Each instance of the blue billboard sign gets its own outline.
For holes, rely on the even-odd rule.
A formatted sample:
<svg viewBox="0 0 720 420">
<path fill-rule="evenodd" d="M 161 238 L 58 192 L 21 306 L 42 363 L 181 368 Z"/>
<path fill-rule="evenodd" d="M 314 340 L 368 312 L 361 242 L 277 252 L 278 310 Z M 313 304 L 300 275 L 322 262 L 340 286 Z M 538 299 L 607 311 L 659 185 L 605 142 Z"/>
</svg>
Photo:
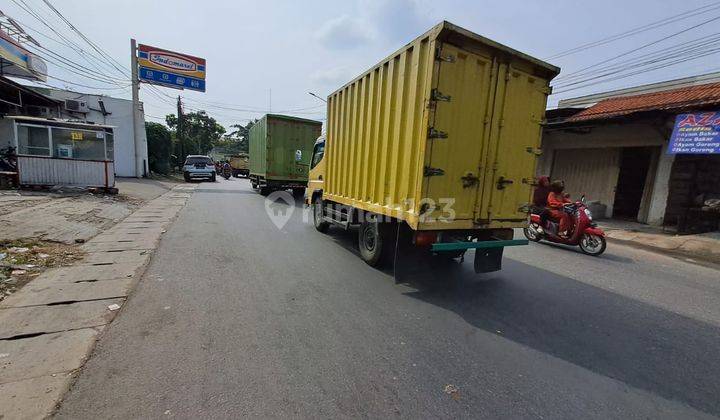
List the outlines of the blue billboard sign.
<svg viewBox="0 0 720 420">
<path fill-rule="evenodd" d="M 205 92 L 205 80 L 190 77 L 167 72 L 160 70 L 143 67 L 141 66 L 138 74 L 139 80 L 175 88 L 195 90 Z"/>
<path fill-rule="evenodd" d="M 668 154 L 720 154 L 720 112 L 703 112 L 697 113 L 681 114 L 677 116 L 672 134 L 669 143 L 668 150 Z"/>
</svg>

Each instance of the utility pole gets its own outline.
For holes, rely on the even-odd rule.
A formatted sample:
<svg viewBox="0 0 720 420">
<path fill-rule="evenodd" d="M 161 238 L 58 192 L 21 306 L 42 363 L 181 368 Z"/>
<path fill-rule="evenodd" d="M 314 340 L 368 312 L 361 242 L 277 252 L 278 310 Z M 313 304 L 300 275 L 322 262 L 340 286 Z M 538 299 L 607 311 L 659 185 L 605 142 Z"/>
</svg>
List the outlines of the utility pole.
<svg viewBox="0 0 720 420">
<path fill-rule="evenodd" d="M 135 39 L 131 39 L 131 73 L 132 95 L 132 111 L 133 131 L 135 158 L 135 169 L 136 177 L 139 178 L 143 177 L 145 167 L 143 153 L 142 131 L 144 128 L 142 124 L 140 112 L 139 93 L 138 67 L 137 58 L 137 47 Z"/>
<path fill-rule="evenodd" d="M 180 146 L 180 155 L 179 164 L 181 167 L 186 158 L 185 151 L 185 146 L 183 136 L 183 115 L 181 97 L 182 96 L 178 95 L 177 102 L 177 114 L 178 118 L 177 125 L 177 132 L 176 134 L 178 142 Z"/>
</svg>

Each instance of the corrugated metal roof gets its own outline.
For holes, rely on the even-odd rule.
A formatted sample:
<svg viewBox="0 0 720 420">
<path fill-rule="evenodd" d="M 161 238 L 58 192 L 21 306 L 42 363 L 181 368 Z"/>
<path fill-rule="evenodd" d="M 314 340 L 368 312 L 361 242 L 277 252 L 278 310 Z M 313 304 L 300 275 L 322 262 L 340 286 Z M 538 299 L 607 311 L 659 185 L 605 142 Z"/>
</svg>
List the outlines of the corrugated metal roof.
<svg viewBox="0 0 720 420">
<path fill-rule="evenodd" d="M 49 125 L 69 127 L 71 126 L 75 127 L 92 128 L 117 128 L 116 126 L 103 124 L 98 124 L 78 121 L 74 121 L 58 119 L 51 119 L 38 117 L 26 116 L 20 116 L 10 115 L 5 117 L 5 118 L 17 120 L 22 121 L 32 122 L 44 125 Z"/>
<path fill-rule="evenodd" d="M 595 105 L 580 112 L 565 120 L 564 122 L 574 122 L 606 119 L 633 114 L 633 113 L 658 110 L 684 109 L 715 104 L 720 104 L 720 82 L 707 84 L 638 95 L 620 97 L 602 100 Z"/>
</svg>

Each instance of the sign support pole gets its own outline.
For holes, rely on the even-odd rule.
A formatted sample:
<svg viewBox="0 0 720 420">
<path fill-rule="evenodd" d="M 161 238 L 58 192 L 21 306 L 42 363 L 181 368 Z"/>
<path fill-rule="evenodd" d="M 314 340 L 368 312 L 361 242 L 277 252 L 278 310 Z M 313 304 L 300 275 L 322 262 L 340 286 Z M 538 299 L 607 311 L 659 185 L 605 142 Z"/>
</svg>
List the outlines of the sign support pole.
<svg viewBox="0 0 720 420">
<path fill-rule="evenodd" d="M 135 169 L 136 177 L 139 178 L 143 177 L 145 166 L 142 151 L 142 132 L 139 130 L 144 130 L 140 116 L 139 89 L 137 53 L 136 39 L 131 39 L 131 77 L 132 87 L 133 131 L 135 158 Z"/>
</svg>

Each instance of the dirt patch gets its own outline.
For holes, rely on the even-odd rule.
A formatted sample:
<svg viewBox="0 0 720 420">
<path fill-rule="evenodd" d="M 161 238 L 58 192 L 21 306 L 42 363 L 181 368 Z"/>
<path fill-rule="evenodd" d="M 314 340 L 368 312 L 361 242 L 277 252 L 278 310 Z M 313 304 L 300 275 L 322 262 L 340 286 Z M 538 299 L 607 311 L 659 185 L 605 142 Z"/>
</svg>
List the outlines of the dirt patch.
<svg viewBox="0 0 720 420">
<path fill-rule="evenodd" d="M 84 256 L 84 252 L 77 246 L 45 241 L 33 240 L 17 240 L 13 241 L 0 241 L 0 302 L 49 268 L 64 266 L 69 266 Z"/>
</svg>

